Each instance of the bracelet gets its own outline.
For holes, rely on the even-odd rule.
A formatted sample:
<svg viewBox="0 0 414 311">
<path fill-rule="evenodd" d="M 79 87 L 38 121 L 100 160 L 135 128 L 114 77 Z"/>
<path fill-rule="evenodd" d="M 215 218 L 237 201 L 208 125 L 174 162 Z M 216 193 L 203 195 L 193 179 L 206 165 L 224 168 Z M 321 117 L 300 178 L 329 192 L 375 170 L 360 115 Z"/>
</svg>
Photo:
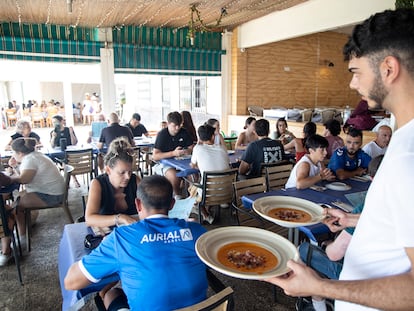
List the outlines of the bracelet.
<svg viewBox="0 0 414 311">
<path fill-rule="evenodd" d="M 119 224 L 119 219 L 121 214 L 117 214 L 116 216 L 115 214 L 115 226 L 119 227 L 120 223 Z"/>
</svg>

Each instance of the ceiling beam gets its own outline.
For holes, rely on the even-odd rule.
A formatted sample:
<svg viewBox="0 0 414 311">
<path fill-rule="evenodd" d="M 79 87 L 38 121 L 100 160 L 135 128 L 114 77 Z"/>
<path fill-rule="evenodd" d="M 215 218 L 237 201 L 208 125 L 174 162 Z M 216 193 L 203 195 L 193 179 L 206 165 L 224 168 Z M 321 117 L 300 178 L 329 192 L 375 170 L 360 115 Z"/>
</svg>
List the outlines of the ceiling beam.
<svg viewBox="0 0 414 311">
<path fill-rule="evenodd" d="M 395 0 L 311 0 L 287 9 L 269 14 L 241 25 L 238 30 L 238 48 L 247 48 L 302 36 L 324 31 L 334 30 L 343 27 L 353 25 L 362 21 L 374 13 L 395 8 Z"/>
</svg>

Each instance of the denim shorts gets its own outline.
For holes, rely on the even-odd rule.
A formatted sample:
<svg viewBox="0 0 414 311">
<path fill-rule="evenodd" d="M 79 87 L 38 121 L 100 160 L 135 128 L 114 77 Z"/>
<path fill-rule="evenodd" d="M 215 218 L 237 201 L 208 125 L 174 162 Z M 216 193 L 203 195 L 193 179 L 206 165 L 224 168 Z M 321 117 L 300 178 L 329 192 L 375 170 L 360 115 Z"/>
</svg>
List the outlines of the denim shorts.
<svg viewBox="0 0 414 311">
<path fill-rule="evenodd" d="M 59 195 L 52 195 L 38 192 L 34 192 L 38 197 L 48 205 L 51 206 L 53 206 L 61 204 L 63 200 L 63 194 Z"/>
</svg>

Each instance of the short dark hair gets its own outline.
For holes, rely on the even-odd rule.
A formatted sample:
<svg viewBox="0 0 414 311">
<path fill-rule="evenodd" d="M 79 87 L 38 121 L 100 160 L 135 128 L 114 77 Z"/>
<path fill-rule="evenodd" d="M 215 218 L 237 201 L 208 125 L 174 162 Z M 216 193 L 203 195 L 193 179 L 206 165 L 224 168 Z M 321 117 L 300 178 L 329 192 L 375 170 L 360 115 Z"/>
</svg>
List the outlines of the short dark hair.
<svg viewBox="0 0 414 311">
<path fill-rule="evenodd" d="M 306 140 L 305 146 L 307 150 L 311 149 L 322 148 L 327 148 L 329 145 L 329 143 L 327 139 L 320 135 L 316 134 L 308 137 Z"/>
<path fill-rule="evenodd" d="M 257 120 L 253 117 L 248 117 L 245 122 L 244 130 L 245 128 L 246 130 L 248 126 L 254 121 L 255 121 Z"/>
<path fill-rule="evenodd" d="M 405 9 L 387 10 L 381 13 L 377 13 L 355 27 L 352 34 L 343 49 L 344 60 L 349 60 L 353 57 L 363 57 L 379 55 L 385 52 L 397 58 L 412 76 L 414 75 L 414 9 Z M 375 60 L 375 56 L 370 59 L 378 63 L 379 59 Z"/>
<path fill-rule="evenodd" d="M 132 115 L 132 119 L 134 119 L 138 121 L 142 120 L 141 119 L 141 117 L 139 113 L 135 113 Z"/>
<path fill-rule="evenodd" d="M 269 121 L 265 119 L 260 119 L 256 121 L 255 126 L 255 130 L 258 136 L 267 136 L 269 133 Z"/>
<path fill-rule="evenodd" d="M 211 118 L 207 120 L 206 123 L 207 124 L 213 127 L 214 129 L 215 124 L 220 121 L 218 121 L 218 120 L 214 118 Z"/>
<path fill-rule="evenodd" d="M 354 127 L 350 127 L 347 133 L 347 135 L 348 135 L 352 137 L 361 137 L 361 139 L 363 138 L 363 134 L 362 131 Z"/>
<path fill-rule="evenodd" d="M 333 136 L 337 136 L 340 134 L 341 130 L 341 125 L 339 121 L 335 119 L 330 119 L 332 120 L 328 120 L 324 125 L 326 129 L 328 129 Z"/>
<path fill-rule="evenodd" d="M 173 197 L 173 189 L 171 184 L 164 176 L 156 175 L 152 175 L 142 179 L 137 189 L 137 198 L 141 200 L 146 209 L 151 209 L 164 210 L 168 211 L 171 205 Z"/>
<path fill-rule="evenodd" d="M 303 130 L 305 138 L 306 138 L 312 135 L 316 134 L 317 128 L 315 123 L 310 121 L 304 125 L 304 126 Z"/>
<path fill-rule="evenodd" d="M 202 141 L 208 141 L 211 139 L 215 132 L 215 128 L 207 124 L 204 124 L 199 127 L 197 131 L 198 133 L 199 139 Z"/>
<path fill-rule="evenodd" d="M 182 116 L 178 111 L 173 111 L 175 112 L 170 112 L 167 116 L 167 122 L 169 123 L 173 123 L 177 125 L 181 125 L 183 121 Z"/>
<path fill-rule="evenodd" d="M 16 152 L 20 152 L 24 154 L 28 154 L 34 151 L 35 150 L 36 142 L 37 144 L 36 139 L 32 138 L 21 137 L 16 139 L 11 143 L 11 146 L 12 150 Z"/>
<path fill-rule="evenodd" d="M 63 120 L 63 117 L 60 115 L 55 115 L 51 118 L 54 119 L 55 119 L 59 121 L 60 122 L 64 121 Z"/>
</svg>

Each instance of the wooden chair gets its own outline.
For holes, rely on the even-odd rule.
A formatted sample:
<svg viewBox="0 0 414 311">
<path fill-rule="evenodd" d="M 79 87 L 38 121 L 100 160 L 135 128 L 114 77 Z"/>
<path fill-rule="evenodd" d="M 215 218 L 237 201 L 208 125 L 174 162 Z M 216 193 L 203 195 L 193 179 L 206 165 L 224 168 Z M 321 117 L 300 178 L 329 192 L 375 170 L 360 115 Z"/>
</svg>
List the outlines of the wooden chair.
<svg viewBox="0 0 414 311">
<path fill-rule="evenodd" d="M 84 149 L 82 150 L 65 150 L 65 164 L 73 167 L 74 169 L 71 174 L 71 176 L 75 176 L 81 175 L 83 179 L 83 182 L 86 187 L 82 192 L 82 204 L 84 212 L 86 208 L 86 203 L 89 191 L 89 186 L 90 182 L 94 177 L 98 175 L 97 162 L 93 153 L 93 149 Z"/>
<path fill-rule="evenodd" d="M 248 209 L 243 206 L 241 198 L 245 195 L 255 194 L 259 193 L 263 193 L 267 191 L 267 186 L 266 179 L 264 176 L 260 177 L 233 182 L 234 198 L 232 205 L 233 210 L 236 216 L 236 220 L 238 225 L 250 221 L 255 221 L 259 223 L 261 227 L 264 227 L 264 220 L 260 216 L 255 213 L 253 209 Z M 247 220 L 240 221 L 240 216 L 247 216 Z"/>
<path fill-rule="evenodd" d="M 22 252 L 20 243 L 20 239 L 17 224 L 15 220 L 13 222 L 13 226 L 12 230 L 9 226 L 10 211 L 6 211 L 4 200 L 0 193 L 1 198 L 0 199 L 0 239 L 3 238 L 10 237 L 11 241 L 11 248 L 16 266 L 19 280 L 22 286 L 23 284 L 22 276 L 20 266 L 20 257 L 22 256 Z"/>
<path fill-rule="evenodd" d="M 210 269 L 207 269 L 207 277 L 209 286 L 216 294 L 208 298 L 201 302 L 194 305 L 178 309 L 172 311 L 230 311 L 234 309 L 234 293 L 231 287 L 225 287 L 223 283 L 212 273 Z"/>
<path fill-rule="evenodd" d="M 280 189 L 284 187 L 290 175 L 292 168 L 293 168 L 293 164 L 285 161 L 281 161 L 281 162 L 276 163 L 275 162 L 273 166 L 269 166 L 265 167 L 266 176 L 267 188 L 268 191 L 272 190 L 276 190 Z"/>
<path fill-rule="evenodd" d="M 17 125 L 16 124 L 17 120 L 16 109 L 14 108 L 10 109 L 6 109 L 6 113 L 7 123 L 9 127 Z"/>
<path fill-rule="evenodd" d="M 231 169 L 223 171 L 205 171 L 203 174 L 201 189 L 202 187 L 202 198 L 199 204 L 199 214 L 200 224 L 202 221 L 202 214 L 201 212 L 202 208 L 205 208 L 213 206 L 218 206 L 218 214 L 220 214 L 220 204 L 227 204 L 231 205 L 233 198 L 233 188 L 232 184 L 236 181 L 237 177 L 238 169 Z"/>
<path fill-rule="evenodd" d="M 36 210 L 46 209 L 53 208 L 63 208 L 67 217 L 69 222 L 73 224 L 73 218 L 69 208 L 68 199 L 69 184 L 71 175 L 75 167 L 69 165 L 65 165 L 64 170 L 64 189 L 63 200 L 61 204 L 51 206 L 41 207 L 28 207 L 23 209 L 25 217 L 26 230 L 27 240 L 27 249 L 30 253 L 31 249 L 31 211 Z"/>
<path fill-rule="evenodd" d="M 33 126 L 34 127 L 38 127 L 36 126 L 43 128 L 45 125 L 45 121 L 43 117 L 42 112 L 40 107 L 34 107 L 32 106 L 30 114 L 31 115 L 31 119 Z"/>
</svg>

